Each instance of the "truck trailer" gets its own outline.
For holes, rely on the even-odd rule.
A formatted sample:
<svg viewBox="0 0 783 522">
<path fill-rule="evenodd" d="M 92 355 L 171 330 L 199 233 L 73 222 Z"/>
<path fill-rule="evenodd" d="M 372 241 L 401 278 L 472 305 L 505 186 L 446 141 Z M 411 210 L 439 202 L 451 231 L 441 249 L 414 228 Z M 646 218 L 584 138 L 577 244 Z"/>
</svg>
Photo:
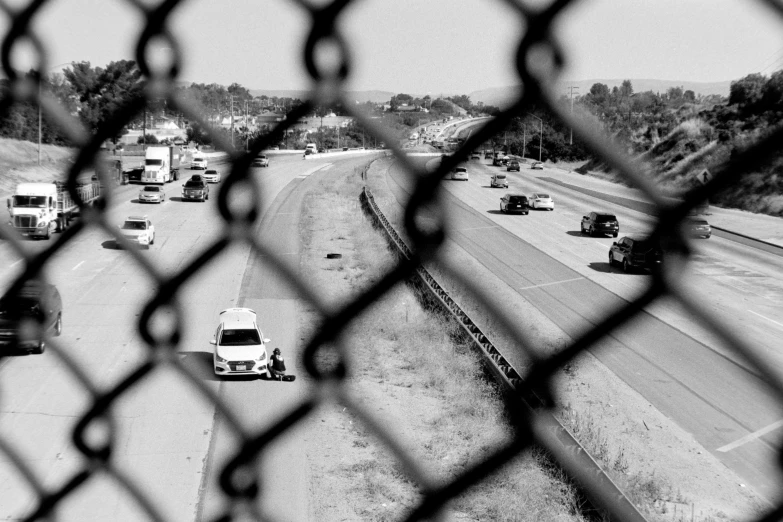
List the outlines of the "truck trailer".
<svg viewBox="0 0 783 522">
<path fill-rule="evenodd" d="M 179 170 L 180 166 L 190 162 L 191 160 L 187 152 L 180 153 L 178 146 L 151 146 L 147 148 L 145 155 L 145 160 L 144 171 L 142 174 L 141 182 L 147 184 L 163 184 L 179 179 Z"/>
<path fill-rule="evenodd" d="M 24 236 L 48 239 L 52 233 L 63 231 L 80 211 L 80 207 L 67 190 L 64 183 L 55 182 L 51 183 L 22 183 L 18 184 L 14 195 L 6 201 L 10 217 L 10 225 L 17 230 Z M 93 204 L 100 196 L 100 181 L 94 180 L 77 186 L 77 191 L 84 204 Z"/>
</svg>

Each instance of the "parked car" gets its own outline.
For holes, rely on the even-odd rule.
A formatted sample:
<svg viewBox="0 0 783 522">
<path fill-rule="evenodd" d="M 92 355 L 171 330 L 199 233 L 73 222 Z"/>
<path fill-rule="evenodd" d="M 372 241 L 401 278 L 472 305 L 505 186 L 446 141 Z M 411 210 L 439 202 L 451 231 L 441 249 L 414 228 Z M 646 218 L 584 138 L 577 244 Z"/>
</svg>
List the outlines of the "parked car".
<svg viewBox="0 0 783 522">
<path fill-rule="evenodd" d="M 59 336 L 62 331 L 62 299 L 57 289 L 54 285 L 38 281 L 27 281 L 18 292 L 11 295 L 6 294 L 0 298 L 0 346 L 4 350 L 13 351 L 17 350 L 40 354 L 45 351 L 47 336 Z M 28 320 L 39 327 L 38 329 L 26 327 Z"/>
<path fill-rule="evenodd" d="M 193 158 L 191 166 L 191 169 L 202 169 L 206 170 L 208 166 L 208 162 L 206 158 L 202 156 L 198 156 Z"/>
<path fill-rule="evenodd" d="M 530 207 L 534 209 L 544 209 L 554 211 L 554 202 L 548 194 L 542 193 L 532 193 L 529 199 Z"/>
<path fill-rule="evenodd" d="M 469 181 L 469 175 L 467 169 L 464 167 L 455 167 L 451 173 L 451 180 L 460 180 Z"/>
<path fill-rule="evenodd" d="M 138 198 L 140 203 L 153 203 L 151 202 L 162 203 L 165 199 L 165 192 L 162 187 L 158 186 L 148 185 L 142 188 L 139 194 Z"/>
<path fill-rule="evenodd" d="M 527 215 L 529 211 L 528 202 L 528 198 L 522 194 L 505 194 L 500 201 L 500 211 L 508 213 L 519 213 Z"/>
<path fill-rule="evenodd" d="M 204 202 L 209 199 L 209 187 L 205 179 L 200 176 L 199 179 L 193 179 L 193 177 L 184 184 L 182 188 L 182 198 L 186 200 L 196 200 Z"/>
<path fill-rule="evenodd" d="M 508 182 L 507 177 L 505 173 L 497 173 L 492 176 L 491 180 L 490 185 L 493 188 L 497 187 L 502 188 L 508 188 Z"/>
<path fill-rule="evenodd" d="M 622 266 L 624 272 L 629 272 L 634 269 L 641 268 L 652 269 L 662 264 L 663 260 L 663 251 L 658 245 L 648 238 L 623 237 L 618 241 L 613 243 L 610 248 L 608 256 L 610 266 L 617 264 Z"/>
<path fill-rule="evenodd" d="M 686 218 L 682 224 L 684 233 L 691 237 L 696 237 L 711 238 L 711 228 L 706 220 L 698 218 Z"/>
<path fill-rule="evenodd" d="M 542 162 L 533 162 L 530 168 L 536 170 L 543 170 L 544 166 Z"/>
<path fill-rule="evenodd" d="M 269 362 L 265 344 L 271 342 L 269 338 L 265 338 L 257 323 L 257 317 L 255 312 L 248 308 L 230 308 L 220 312 L 220 320 L 214 338 L 209 342 L 214 346 L 213 359 L 214 371 L 216 375 L 265 375 L 270 378 L 268 367 Z"/>
<path fill-rule="evenodd" d="M 219 183 L 221 180 L 221 173 L 214 169 L 206 169 L 203 175 L 203 179 L 208 183 Z"/>
<path fill-rule="evenodd" d="M 582 234 L 589 234 L 591 237 L 598 233 L 605 235 L 611 235 L 616 238 L 619 233 L 619 223 L 615 215 L 602 212 L 591 212 L 589 215 L 583 216 L 580 226 L 580 230 Z"/>
<path fill-rule="evenodd" d="M 122 236 L 127 240 L 149 249 L 154 242 L 155 236 L 155 229 L 151 222 L 147 216 L 129 216 L 120 227 Z"/>
<path fill-rule="evenodd" d="M 520 165 L 518 161 L 516 160 L 511 160 L 510 162 L 509 160 L 507 167 L 507 171 L 515 171 L 519 172 L 520 170 Z"/>
</svg>

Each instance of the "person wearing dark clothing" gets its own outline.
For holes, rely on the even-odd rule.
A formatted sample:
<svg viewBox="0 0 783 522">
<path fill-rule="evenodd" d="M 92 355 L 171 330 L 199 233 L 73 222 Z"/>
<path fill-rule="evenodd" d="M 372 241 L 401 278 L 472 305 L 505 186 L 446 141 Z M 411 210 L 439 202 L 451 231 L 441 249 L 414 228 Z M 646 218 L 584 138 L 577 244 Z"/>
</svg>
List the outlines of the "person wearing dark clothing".
<svg viewBox="0 0 783 522">
<path fill-rule="evenodd" d="M 281 350 L 278 348 L 273 349 L 273 354 L 270 358 L 270 362 L 269 369 L 271 377 L 278 380 L 283 380 L 283 377 L 285 377 L 286 368 L 284 359 L 281 354 Z"/>
</svg>

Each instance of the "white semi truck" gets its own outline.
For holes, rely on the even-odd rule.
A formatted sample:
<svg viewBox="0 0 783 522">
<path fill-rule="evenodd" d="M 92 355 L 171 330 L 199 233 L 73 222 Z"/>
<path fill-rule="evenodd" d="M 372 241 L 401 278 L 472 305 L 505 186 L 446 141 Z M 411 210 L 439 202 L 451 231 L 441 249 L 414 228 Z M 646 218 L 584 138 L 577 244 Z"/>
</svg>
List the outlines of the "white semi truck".
<svg viewBox="0 0 783 522">
<path fill-rule="evenodd" d="M 141 182 L 147 184 L 163 184 L 179 179 L 179 171 L 180 165 L 189 162 L 189 156 L 187 152 L 180 153 L 177 146 L 151 146 L 146 150 L 144 171 L 142 174 Z"/>
<path fill-rule="evenodd" d="M 6 201 L 10 217 L 10 225 L 17 230 L 24 236 L 48 239 L 52 233 L 63 231 L 80 211 L 78 204 L 71 196 L 63 183 L 55 182 L 51 183 L 22 183 L 18 184 L 14 195 Z M 100 195 L 100 183 L 96 180 L 77 186 L 78 193 L 84 204 L 92 204 Z"/>
</svg>

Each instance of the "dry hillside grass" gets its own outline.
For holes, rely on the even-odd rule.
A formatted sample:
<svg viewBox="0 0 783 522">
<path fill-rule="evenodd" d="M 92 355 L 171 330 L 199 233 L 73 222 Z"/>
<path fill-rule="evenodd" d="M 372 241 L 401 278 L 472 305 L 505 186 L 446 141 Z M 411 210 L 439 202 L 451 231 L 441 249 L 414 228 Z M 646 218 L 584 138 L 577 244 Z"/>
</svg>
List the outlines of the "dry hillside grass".
<svg viewBox="0 0 783 522">
<path fill-rule="evenodd" d="M 74 149 L 50 145 L 43 145 L 41 149 L 41 166 L 38 165 L 38 144 L 25 141 L 0 138 L 0 169 L 3 173 L 0 177 L 0 194 L 9 194 L 13 192 L 17 184 L 23 182 L 49 182 L 62 178 L 62 173 L 67 166 L 74 153 Z"/>
</svg>

